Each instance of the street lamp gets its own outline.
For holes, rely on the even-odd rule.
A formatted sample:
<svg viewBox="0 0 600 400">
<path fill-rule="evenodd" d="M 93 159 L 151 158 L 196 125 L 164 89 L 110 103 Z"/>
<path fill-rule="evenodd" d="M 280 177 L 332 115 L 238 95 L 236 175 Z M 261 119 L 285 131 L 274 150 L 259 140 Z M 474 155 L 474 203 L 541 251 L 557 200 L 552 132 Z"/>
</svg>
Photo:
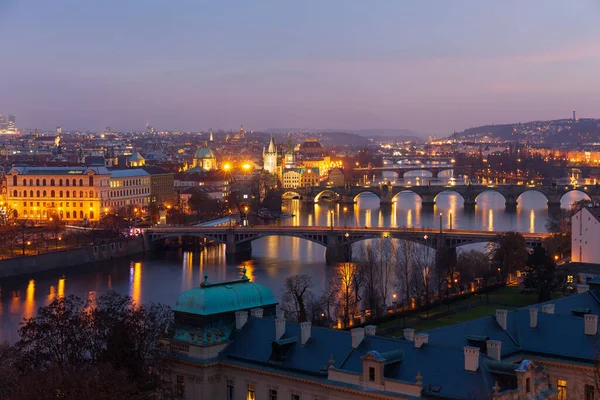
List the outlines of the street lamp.
<svg viewBox="0 0 600 400">
<path fill-rule="evenodd" d="M 442 228 L 443 220 L 442 222 L 443 214 L 441 211 L 439 215 L 440 219 L 440 235 L 442 232 Z"/>
<path fill-rule="evenodd" d="M 332 210 L 330 210 L 331 222 L 331 230 L 333 230 L 334 226 L 334 211 Z"/>
<path fill-rule="evenodd" d="M 449 229 L 452 230 L 453 228 L 452 229 L 453 219 L 453 213 L 451 209 L 449 212 Z"/>
<path fill-rule="evenodd" d="M 344 217 L 344 228 L 346 228 L 347 224 L 347 212 L 348 208 L 345 206 L 343 207 Z"/>
</svg>

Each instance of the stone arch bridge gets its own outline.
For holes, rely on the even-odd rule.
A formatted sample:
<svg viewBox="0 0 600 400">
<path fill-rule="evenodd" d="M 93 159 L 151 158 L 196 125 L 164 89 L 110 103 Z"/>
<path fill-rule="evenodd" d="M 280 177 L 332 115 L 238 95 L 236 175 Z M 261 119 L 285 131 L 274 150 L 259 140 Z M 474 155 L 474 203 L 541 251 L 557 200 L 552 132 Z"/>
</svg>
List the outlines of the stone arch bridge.
<svg viewBox="0 0 600 400">
<path fill-rule="evenodd" d="M 203 238 L 226 245 L 226 254 L 231 256 L 236 255 L 249 255 L 251 251 L 251 242 L 255 240 L 269 236 L 284 236 L 300 238 L 322 245 L 326 250 L 326 260 L 329 265 L 338 262 L 351 261 L 351 245 L 364 240 L 373 239 L 385 239 L 390 238 L 408 240 L 436 249 L 453 249 L 459 246 L 476 243 L 494 242 L 498 233 L 486 231 L 450 230 L 396 228 L 328 227 L 274 226 L 240 227 L 177 227 L 153 228 L 144 230 L 144 238 L 149 249 L 153 243 L 157 243 L 168 238 L 177 238 L 189 236 Z M 540 246 L 543 240 L 549 234 L 539 233 L 522 233 L 528 246 L 533 247 Z"/>
<path fill-rule="evenodd" d="M 325 193 L 344 203 L 355 203 L 359 195 L 366 193 L 371 193 L 378 196 L 382 205 L 391 204 L 399 193 L 406 192 L 413 192 L 421 198 L 423 207 L 433 207 L 439 194 L 447 192 L 453 192 L 462 196 L 465 208 L 476 206 L 478 196 L 485 192 L 495 192 L 504 196 L 506 208 L 516 208 L 518 204 L 518 199 L 524 192 L 533 191 L 541 193 L 546 197 L 548 208 L 560 208 L 561 200 L 566 193 L 573 191 L 578 191 L 584 193 L 594 202 L 600 202 L 600 186 L 596 185 L 578 186 L 568 185 L 564 186 L 550 185 L 546 186 L 510 185 L 464 185 L 442 186 L 393 186 L 389 185 L 371 186 L 318 187 L 312 187 L 293 189 L 285 189 L 284 196 L 294 195 L 300 197 L 303 201 L 308 203 L 318 201 Z"/>
</svg>

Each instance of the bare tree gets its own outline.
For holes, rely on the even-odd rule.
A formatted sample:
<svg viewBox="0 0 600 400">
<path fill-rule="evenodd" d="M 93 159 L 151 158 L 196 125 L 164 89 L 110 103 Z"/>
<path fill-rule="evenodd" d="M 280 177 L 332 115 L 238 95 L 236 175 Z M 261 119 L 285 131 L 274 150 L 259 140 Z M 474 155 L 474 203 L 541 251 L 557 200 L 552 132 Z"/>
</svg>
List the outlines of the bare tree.
<svg viewBox="0 0 600 400">
<path fill-rule="evenodd" d="M 358 266 L 353 263 L 340 263 L 337 267 L 335 285 L 335 289 L 338 294 L 337 305 L 337 313 L 341 318 L 344 326 L 348 326 L 351 322 L 353 313 L 357 310 L 356 294 L 355 292 L 356 288 L 355 281 L 357 277 Z"/>
<path fill-rule="evenodd" d="M 385 239 L 377 242 L 379 264 L 377 270 L 378 285 L 380 300 L 382 305 L 387 305 L 394 285 L 394 277 L 398 248 L 395 241 L 389 239 Z"/>
<path fill-rule="evenodd" d="M 359 258 L 358 267 L 361 272 L 363 280 L 362 303 L 364 308 L 371 311 L 374 316 L 379 317 L 381 313 L 380 305 L 378 293 L 377 275 L 375 272 L 375 267 L 377 261 L 373 247 L 371 244 L 367 244 L 361 248 L 361 257 Z"/>
<path fill-rule="evenodd" d="M 282 308 L 286 313 L 286 318 L 299 322 L 307 321 L 307 307 L 313 300 L 313 295 L 311 290 L 312 286 L 312 279 L 306 274 L 301 274 L 288 277 L 285 282 L 283 290 L 283 301 Z"/>
<path fill-rule="evenodd" d="M 413 267 L 412 269 L 415 243 L 403 239 L 398 250 L 396 261 L 396 273 L 398 285 L 401 289 L 401 294 L 404 300 L 405 306 L 409 306 L 410 302 L 413 277 Z"/>
<path fill-rule="evenodd" d="M 423 296 L 425 304 L 428 304 L 430 300 L 429 298 L 430 288 L 435 285 L 435 277 L 432 266 L 434 261 L 434 251 L 428 246 L 413 244 L 412 249 L 413 254 L 412 258 L 413 264 L 412 273 L 414 285 L 413 284 L 419 306 L 421 297 Z"/>
</svg>

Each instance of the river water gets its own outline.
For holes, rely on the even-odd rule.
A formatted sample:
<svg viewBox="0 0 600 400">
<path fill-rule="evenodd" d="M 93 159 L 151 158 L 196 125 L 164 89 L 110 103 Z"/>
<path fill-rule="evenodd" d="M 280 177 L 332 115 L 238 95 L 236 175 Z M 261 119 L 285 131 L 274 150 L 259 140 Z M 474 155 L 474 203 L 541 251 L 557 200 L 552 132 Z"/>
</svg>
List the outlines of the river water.
<svg viewBox="0 0 600 400">
<path fill-rule="evenodd" d="M 242 268 L 246 268 L 249 278 L 270 287 L 278 299 L 285 279 L 293 274 L 306 273 L 313 277 L 315 293 L 321 291 L 331 271 L 325 264 L 325 249 L 320 245 L 297 238 L 273 236 L 252 242 L 252 260 L 231 265 L 226 262 L 224 246 L 214 247 L 195 253 L 178 251 L 166 252 L 148 257 L 142 256 L 114 261 L 100 265 L 87 265 L 60 271 L 52 271 L 27 277 L 0 280 L 0 341 L 18 341 L 17 330 L 22 319 L 34 316 L 38 307 L 46 305 L 58 296 L 75 295 L 85 299 L 98 296 L 111 290 L 131 295 L 136 302 L 159 302 L 173 306 L 181 292 L 199 285 L 206 271 L 210 282 L 240 277 Z M 361 195 L 355 205 L 344 212 L 344 206 L 332 203 L 304 204 L 294 199 L 284 203 L 284 211 L 295 216 L 275 223 L 291 225 L 343 226 L 418 227 L 438 227 L 441 212 L 443 228 L 470 229 L 500 232 L 510 230 L 525 232 L 544 232 L 548 215 L 545 196 L 536 192 L 527 192 L 520 197 L 517 211 L 505 212 L 503 196 L 494 192 L 485 192 L 479 197 L 474 211 L 464 212 L 462 197 L 453 193 L 441 193 L 433 211 L 422 210 L 419 197 L 410 193 L 400 193 L 394 205 L 381 208 L 377 197 L 369 194 Z M 581 192 L 570 192 L 561 199 L 563 207 L 568 208 L 570 203 L 585 197 Z"/>
</svg>

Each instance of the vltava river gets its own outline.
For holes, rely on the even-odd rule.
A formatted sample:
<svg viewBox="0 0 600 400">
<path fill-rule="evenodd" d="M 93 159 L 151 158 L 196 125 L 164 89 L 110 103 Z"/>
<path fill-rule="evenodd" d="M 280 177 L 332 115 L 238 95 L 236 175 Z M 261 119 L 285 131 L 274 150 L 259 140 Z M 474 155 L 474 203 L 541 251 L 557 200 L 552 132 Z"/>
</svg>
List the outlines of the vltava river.
<svg viewBox="0 0 600 400">
<path fill-rule="evenodd" d="M 313 277 L 314 291 L 318 293 L 322 290 L 331 270 L 325 265 L 324 248 L 311 242 L 289 237 L 269 237 L 252 242 L 252 259 L 241 264 L 226 264 L 224 246 L 210 248 L 197 253 L 175 251 L 149 257 L 142 256 L 129 260 L 112 261 L 103 265 L 92 265 L 77 267 L 63 271 L 52 271 L 37 275 L 0 281 L 0 341 L 15 342 L 18 338 L 17 330 L 21 319 L 34 316 L 38 307 L 49 303 L 58 296 L 75 295 L 84 298 L 93 298 L 111 290 L 130 295 L 138 302 L 159 302 L 173 306 L 180 293 L 198 285 L 203 279 L 203 274 L 208 272 L 209 282 L 239 277 L 241 268 L 245 267 L 250 278 L 271 288 L 276 296 L 280 298 L 280 292 L 286 278 L 293 274 L 306 273 Z M 410 193 L 401 193 L 394 205 L 380 208 L 378 199 L 368 194 L 359 197 L 358 203 L 344 212 L 343 205 L 324 203 L 306 205 L 296 200 L 285 202 L 284 211 L 296 215 L 286 220 L 280 220 L 281 224 L 330 226 L 332 219 L 335 226 L 345 225 L 395 227 L 438 227 L 440 211 L 444 230 L 450 228 L 450 217 L 453 229 L 474 229 L 500 232 L 510 230 L 526 232 L 544 232 L 547 218 L 546 200 L 540 193 L 528 192 L 521 196 L 517 212 L 505 212 L 503 196 L 494 192 L 486 192 L 480 196 L 475 211 L 464 213 L 461 196 L 451 193 L 441 194 L 433 211 L 423 212 L 418 196 Z M 563 207 L 567 208 L 571 202 L 584 197 L 580 192 L 571 192 L 563 197 Z"/>
</svg>

